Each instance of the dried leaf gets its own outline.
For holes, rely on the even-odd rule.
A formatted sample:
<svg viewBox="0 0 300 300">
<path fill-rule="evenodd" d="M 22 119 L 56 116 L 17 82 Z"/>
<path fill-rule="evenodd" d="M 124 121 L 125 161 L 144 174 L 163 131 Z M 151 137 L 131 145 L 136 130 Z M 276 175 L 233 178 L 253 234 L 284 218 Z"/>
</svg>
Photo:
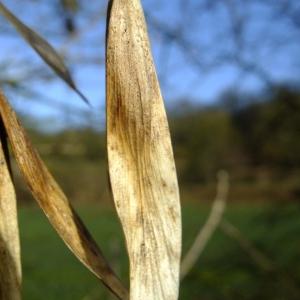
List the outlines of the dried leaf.
<svg viewBox="0 0 300 300">
<path fill-rule="evenodd" d="M 17 214 L 16 201 L 16 196 L 9 169 L 8 153 L 6 146 L 6 139 L 2 122 L 0 117 L 0 299 L 11 300 L 17 300 L 21 299 L 21 271 L 20 248 Z"/>
<path fill-rule="evenodd" d="M 32 146 L 24 130 L 20 124 L 15 114 L 2 94 L 0 92 L 0 112 L 18 165 L 33 195 L 58 233 L 70 249 L 84 265 L 98 277 L 102 280 L 105 285 L 110 288 L 115 295 L 121 299 L 127 299 L 127 291 L 111 269 L 97 245 L 71 206 L 66 197 L 61 190 Z"/>
<path fill-rule="evenodd" d="M 0 12 L 16 29 L 30 45 L 48 65 L 52 68 L 54 72 L 70 86 L 82 99 L 84 101 L 88 104 L 90 104 L 86 97 L 82 94 L 76 86 L 72 78 L 70 73 L 63 60 L 53 47 L 44 39 L 30 28 L 19 20 L 1 1 L 0 4 Z"/>
<path fill-rule="evenodd" d="M 112 0 L 109 5 L 108 16 L 106 67 L 107 71 L 107 126 L 108 154 L 110 177 L 115 204 L 124 229 L 130 261 L 130 300 L 162 299 L 170 300 L 178 298 L 179 272 L 181 249 L 181 217 L 177 179 L 167 119 L 156 73 L 151 53 L 146 26 L 140 0 Z"/>
</svg>

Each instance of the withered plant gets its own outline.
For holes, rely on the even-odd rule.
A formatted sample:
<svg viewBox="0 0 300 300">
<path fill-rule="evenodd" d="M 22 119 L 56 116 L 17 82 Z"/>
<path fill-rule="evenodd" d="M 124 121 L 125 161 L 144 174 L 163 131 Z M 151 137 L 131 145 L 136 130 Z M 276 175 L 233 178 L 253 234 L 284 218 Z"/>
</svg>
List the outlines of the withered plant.
<svg viewBox="0 0 300 300">
<path fill-rule="evenodd" d="M 9 143 L 18 166 L 33 196 L 61 238 L 79 260 L 92 272 L 120 299 L 143 300 L 172 300 L 178 298 L 181 249 L 181 214 L 177 178 L 167 118 L 154 65 L 144 16 L 140 0 L 111 0 L 108 5 L 106 47 L 106 97 L 108 165 L 113 197 L 117 213 L 121 221 L 125 236 L 130 264 L 130 291 L 123 285 L 98 246 L 72 207 L 61 189 L 34 148 L 2 90 L 0 94 L 0 132 L 1 136 L 0 151 L 0 299 L 11 300 L 21 299 L 21 265 L 16 203 L 16 198 L 11 173 L 8 147 Z M 0 11 L 52 69 L 87 102 L 85 98 L 76 86 L 63 60 L 49 44 L 36 33 L 22 22 L 0 2 Z"/>
</svg>

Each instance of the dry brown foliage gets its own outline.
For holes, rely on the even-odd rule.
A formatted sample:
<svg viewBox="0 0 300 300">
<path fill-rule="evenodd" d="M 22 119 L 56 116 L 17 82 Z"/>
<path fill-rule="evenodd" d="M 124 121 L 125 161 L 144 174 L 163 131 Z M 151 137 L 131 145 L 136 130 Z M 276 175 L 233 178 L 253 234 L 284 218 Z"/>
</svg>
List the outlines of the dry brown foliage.
<svg viewBox="0 0 300 300">
<path fill-rule="evenodd" d="M 130 263 L 130 299 L 178 299 L 179 271 L 181 251 L 181 219 L 178 186 L 169 129 L 162 97 L 152 57 L 143 11 L 139 0 L 115 0 L 110 3 L 108 18 L 106 70 L 107 74 L 107 142 L 110 177 L 115 204 L 125 233 Z"/>
<path fill-rule="evenodd" d="M 125 234 L 130 263 L 130 300 L 174 300 L 178 298 L 181 248 L 181 213 L 177 178 L 167 118 L 153 61 L 143 11 L 139 0 L 114 0 L 109 2 L 106 59 L 107 81 L 107 139 L 109 170 L 114 200 Z M 3 122 L 2 134 L 6 133 L 19 168 L 32 194 L 57 232 L 66 244 L 82 263 L 101 280 L 119 299 L 128 299 L 129 295 L 126 289 L 112 270 L 104 256 L 32 145 L 26 133 L 2 92 L 0 90 L 0 118 Z M 20 299 L 20 287 L 21 275 L 19 241 L 14 190 L 7 164 L 8 160 L 8 152 L 4 153 L 0 147 L 0 231 L 0 289 L 6 294 L 0 299 L 13 300 Z M 79 93 L 63 61 L 49 44 L 14 16 L 1 2 L 0 11 L 16 28 L 27 41 L 61 78 Z M 10 276 L 2 276 L 4 272 Z"/>
</svg>

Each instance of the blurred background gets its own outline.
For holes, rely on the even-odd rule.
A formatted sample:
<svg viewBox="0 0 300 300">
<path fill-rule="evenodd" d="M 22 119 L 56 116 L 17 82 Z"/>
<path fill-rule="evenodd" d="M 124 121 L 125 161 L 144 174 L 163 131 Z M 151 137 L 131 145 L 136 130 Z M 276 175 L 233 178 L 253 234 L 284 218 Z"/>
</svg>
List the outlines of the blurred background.
<svg viewBox="0 0 300 300">
<path fill-rule="evenodd" d="M 182 282 L 180 299 L 300 299 L 300 46 L 300 1 L 291 0 L 143 0 L 154 57 L 167 109 L 172 136 L 182 198 L 183 214 L 183 253 L 187 252 L 208 216 L 216 193 L 216 174 L 221 168 L 230 174 L 230 189 L 224 218 L 232 223 L 243 238 L 234 237 L 219 226 L 193 268 Z M 114 211 L 108 186 L 105 138 L 105 44 L 106 0 L 85 1 L 79 0 L 9 0 L 3 1 L 19 18 L 49 41 L 65 59 L 80 89 L 90 100 L 92 108 L 84 104 L 41 60 L 6 21 L 0 16 L 0 84 L 28 130 L 34 144 L 63 189 L 75 206 L 122 278 L 128 282 L 128 265 L 121 227 Z M 15 167 L 15 178 L 19 203 L 24 277 L 24 299 L 112 299 L 103 286 L 76 261 L 56 235 L 34 202 L 21 177 Z M 253 249 L 273 266 L 267 269 L 253 257 L 248 249 Z"/>
</svg>

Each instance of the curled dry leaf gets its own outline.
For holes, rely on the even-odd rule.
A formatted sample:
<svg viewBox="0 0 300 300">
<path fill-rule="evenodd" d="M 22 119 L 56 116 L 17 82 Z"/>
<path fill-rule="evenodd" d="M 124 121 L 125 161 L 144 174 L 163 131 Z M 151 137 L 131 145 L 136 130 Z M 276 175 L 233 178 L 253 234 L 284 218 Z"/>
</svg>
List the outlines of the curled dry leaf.
<svg viewBox="0 0 300 300">
<path fill-rule="evenodd" d="M 70 73 L 63 60 L 53 47 L 44 39 L 34 31 L 18 19 L 1 1 L 0 4 L 0 13 L 10 22 L 29 44 L 39 55 L 53 70 L 56 74 L 68 84 L 82 99 L 84 101 L 89 105 L 89 102 L 76 86 L 72 78 Z"/>
<path fill-rule="evenodd" d="M 1 116 L 0 119 L 0 299 L 11 300 L 17 300 L 21 299 L 21 271 L 20 248 L 16 202 L 16 196 L 9 169 L 9 163 L 8 154 L 4 129 L 2 126 Z"/>
<path fill-rule="evenodd" d="M 178 185 L 168 125 L 165 110 L 153 61 L 143 11 L 139 0 L 114 0 L 109 3 L 106 53 L 107 107 L 107 130 L 108 154 L 110 178 L 115 204 L 124 229 L 130 261 L 130 299 L 138 300 L 178 299 L 179 271 L 181 248 L 181 218 Z"/>
<path fill-rule="evenodd" d="M 32 146 L 24 130 L 12 109 L 0 91 L 0 112 L 18 165 L 33 195 L 58 233 L 70 249 L 84 265 L 98 277 L 120 299 L 128 299 L 127 291 L 111 269 L 99 248 L 73 209 L 62 191 L 49 172 L 47 168 L 37 153 Z"/>
</svg>

